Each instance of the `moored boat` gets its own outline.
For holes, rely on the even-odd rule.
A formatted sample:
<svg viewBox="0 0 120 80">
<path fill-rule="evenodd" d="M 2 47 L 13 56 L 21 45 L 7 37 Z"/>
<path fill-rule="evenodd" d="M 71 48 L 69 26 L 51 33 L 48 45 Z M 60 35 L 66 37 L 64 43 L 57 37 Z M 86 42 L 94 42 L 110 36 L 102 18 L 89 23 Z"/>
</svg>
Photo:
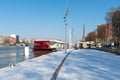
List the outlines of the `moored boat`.
<svg viewBox="0 0 120 80">
<path fill-rule="evenodd" d="M 47 52 L 47 50 L 51 51 L 55 50 L 55 48 L 51 48 L 50 45 L 50 41 L 48 40 L 35 40 L 34 42 L 34 46 L 33 50 L 46 50 Z"/>
</svg>

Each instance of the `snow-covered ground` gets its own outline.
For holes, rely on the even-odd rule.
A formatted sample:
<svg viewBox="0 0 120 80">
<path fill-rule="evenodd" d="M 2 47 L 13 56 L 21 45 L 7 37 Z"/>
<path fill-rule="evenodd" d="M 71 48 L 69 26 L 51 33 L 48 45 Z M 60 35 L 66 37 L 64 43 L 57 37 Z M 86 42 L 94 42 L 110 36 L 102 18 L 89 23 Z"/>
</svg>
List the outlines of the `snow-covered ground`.
<svg viewBox="0 0 120 80">
<path fill-rule="evenodd" d="M 96 50 L 81 50 L 77 51 L 73 51 L 68 57 L 61 70 L 61 72 L 60 72 L 57 80 L 120 80 L 120 56 L 116 56 L 116 55 L 105 52 L 101 52 Z"/>
<path fill-rule="evenodd" d="M 65 61 L 57 77 L 57 80 L 120 80 L 120 56 L 119 56 L 105 52 L 95 50 L 83 49 L 79 49 L 81 50 L 76 50 L 72 51 Z M 0 69 L 0 80 L 51 80 L 53 74 L 63 59 L 66 55 L 67 54 L 63 52 L 65 51 L 62 51 L 58 52 L 54 52 L 40 57 L 28 60 L 17 64 L 16 67 L 8 67 Z"/>
</svg>

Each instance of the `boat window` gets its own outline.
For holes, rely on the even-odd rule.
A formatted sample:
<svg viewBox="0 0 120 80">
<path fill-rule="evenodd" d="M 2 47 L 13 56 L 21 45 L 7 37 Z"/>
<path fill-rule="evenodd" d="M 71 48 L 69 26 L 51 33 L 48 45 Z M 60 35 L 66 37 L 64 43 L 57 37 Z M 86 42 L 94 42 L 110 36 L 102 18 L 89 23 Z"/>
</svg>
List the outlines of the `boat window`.
<svg viewBox="0 0 120 80">
<path fill-rule="evenodd" d="M 35 41 L 34 46 L 39 46 L 43 44 L 40 42 L 36 42 Z"/>
<path fill-rule="evenodd" d="M 34 43 L 34 46 L 40 46 L 40 44 L 38 43 Z"/>
<path fill-rule="evenodd" d="M 49 45 L 49 42 L 46 42 L 46 45 Z"/>
</svg>

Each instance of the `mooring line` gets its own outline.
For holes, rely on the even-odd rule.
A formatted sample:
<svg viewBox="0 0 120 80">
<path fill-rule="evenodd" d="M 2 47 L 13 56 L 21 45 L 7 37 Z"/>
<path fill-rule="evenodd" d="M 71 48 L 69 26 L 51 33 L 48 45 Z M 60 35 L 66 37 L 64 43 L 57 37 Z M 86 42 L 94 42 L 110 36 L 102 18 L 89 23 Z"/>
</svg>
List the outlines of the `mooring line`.
<svg viewBox="0 0 120 80">
<path fill-rule="evenodd" d="M 59 72 L 63 64 L 68 56 L 72 51 L 68 52 L 67 54 L 59 65 L 53 74 L 52 78 L 50 79 L 52 80 L 56 80 Z"/>
</svg>

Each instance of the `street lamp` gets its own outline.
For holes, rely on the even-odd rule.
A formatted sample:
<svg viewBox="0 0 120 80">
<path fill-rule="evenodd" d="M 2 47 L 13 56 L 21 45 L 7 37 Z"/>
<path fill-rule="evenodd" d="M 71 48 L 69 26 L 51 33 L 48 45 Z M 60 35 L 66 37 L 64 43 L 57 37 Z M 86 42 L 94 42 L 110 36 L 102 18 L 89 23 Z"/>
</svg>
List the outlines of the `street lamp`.
<svg viewBox="0 0 120 80">
<path fill-rule="evenodd" d="M 68 23 L 67 25 L 67 19 L 69 10 L 67 4 L 67 0 L 66 1 L 66 12 L 64 17 L 65 29 L 65 52 L 66 54 L 67 44 L 67 27 Z"/>
</svg>

